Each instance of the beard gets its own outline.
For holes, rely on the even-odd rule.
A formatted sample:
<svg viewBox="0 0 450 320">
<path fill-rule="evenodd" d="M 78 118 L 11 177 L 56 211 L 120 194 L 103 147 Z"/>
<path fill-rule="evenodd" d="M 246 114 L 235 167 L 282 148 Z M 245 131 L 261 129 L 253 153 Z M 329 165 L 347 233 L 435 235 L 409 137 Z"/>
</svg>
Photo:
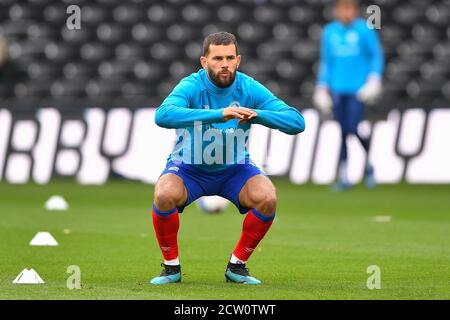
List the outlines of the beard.
<svg viewBox="0 0 450 320">
<path fill-rule="evenodd" d="M 222 71 L 215 73 L 210 69 L 208 69 L 208 74 L 209 78 L 217 87 L 224 88 L 228 87 L 232 84 L 234 80 L 236 75 L 236 71 L 232 72 L 228 70 L 227 69 L 228 74 L 227 77 L 222 77 L 220 74 Z"/>
</svg>

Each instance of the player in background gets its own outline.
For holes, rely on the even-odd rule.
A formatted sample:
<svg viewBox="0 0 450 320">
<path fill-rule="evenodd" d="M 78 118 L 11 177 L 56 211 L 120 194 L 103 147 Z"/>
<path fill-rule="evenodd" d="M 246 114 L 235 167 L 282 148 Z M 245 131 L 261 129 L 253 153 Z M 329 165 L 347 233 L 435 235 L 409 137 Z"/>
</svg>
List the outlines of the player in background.
<svg viewBox="0 0 450 320">
<path fill-rule="evenodd" d="M 360 9 L 357 0 L 336 0 L 334 11 L 336 20 L 326 25 L 322 35 L 320 64 L 317 83 L 313 96 L 313 101 L 317 108 L 325 115 L 333 111 L 334 119 L 340 123 L 342 141 L 340 155 L 338 181 L 333 187 L 334 190 L 344 190 L 350 188 L 347 172 L 347 136 L 355 135 L 361 143 L 367 154 L 369 149 L 369 140 L 362 137 L 358 134 L 357 127 L 363 117 L 364 105 L 373 105 L 382 92 L 382 77 L 384 62 L 381 45 L 376 31 L 368 27 L 365 20 L 359 16 Z M 373 167 L 368 160 L 365 170 L 365 182 L 367 187 L 371 188 L 375 186 L 374 171 Z"/>
<path fill-rule="evenodd" d="M 225 271 L 226 281 L 249 284 L 260 284 L 261 282 L 249 274 L 246 264 L 252 253 L 268 231 L 275 216 L 277 201 L 276 190 L 269 178 L 252 162 L 247 150 L 247 134 L 251 124 L 260 124 L 293 135 L 301 132 L 305 129 L 304 118 L 298 110 L 289 106 L 275 96 L 264 86 L 249 76 L 237 71 L 241 60 L 235 36 L 224 31 L 206 36 L 203 45 L 203 54 L 200 59 L 202 69 L 181 80 L 157 110 L 155 116 L 156 125 L 166 128 L 176 128 L 177 142 L 167 161 L 167 166 L 156 183 L 152 215 L 152 219 L 158 243 L 164 259 L 162 274 L 150 280 L 151 284 L 167 284 L 181 281 L 181 270 L 178 250 L 177 235 L 179 228 L 179 214 L 191 203 L 201 196 L 210 195 L 219 195 L 231 201 L 245 215 L 240 239 L 232 253 Z M 241 145 L 234 144 L 240 141 Z"/>
</svg>

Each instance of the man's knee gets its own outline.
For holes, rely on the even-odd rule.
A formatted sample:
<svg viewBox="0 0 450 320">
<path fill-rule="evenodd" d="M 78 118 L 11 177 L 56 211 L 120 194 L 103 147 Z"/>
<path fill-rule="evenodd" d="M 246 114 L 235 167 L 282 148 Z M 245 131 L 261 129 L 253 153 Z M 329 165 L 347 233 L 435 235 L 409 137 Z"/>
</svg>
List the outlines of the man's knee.
<svg viewBox="0 0 450 320">
<path fill-rule="evenodd" d="M 154 198 L 154 202 L 156 206 L 159 210 L 164 211 L 170 210 L 181 203 L 186 198 L 186 194 L 184 185 L 181 179 L 177 176 L 173 177 L 168 175 L 162 176 L 155 186 Z"/>
<path fill-rule="evenodd" d="M 261 213 L 265 215 L 271 215 L 276 212 L 277 202 L 277 197 L 275 192 L 268 192 L 263 198 L 261 202 L 260 201 L 260 206 L 263 208 Z"/>
<path fill-rule="evenodd" d="M 177 200 L 175 195 L 169 190 L 163 188 L 156 191 L 155 190 L 154 197 L 154 202 L 156 206 L 159 210 L 164 211 L 170 210 L 175 206 L 176 200 Z"/>
<path fill-rule="evenodd" d="M 277 205 L 277 200 L 276 191 L 274 187 L 269 187 L 259 191 L 261 192 L 256 192 L 251 195 L 252 201 L 255 205 L 255 209 L 262 214 L 269 216 L 275 213 Z"/>
</svg>

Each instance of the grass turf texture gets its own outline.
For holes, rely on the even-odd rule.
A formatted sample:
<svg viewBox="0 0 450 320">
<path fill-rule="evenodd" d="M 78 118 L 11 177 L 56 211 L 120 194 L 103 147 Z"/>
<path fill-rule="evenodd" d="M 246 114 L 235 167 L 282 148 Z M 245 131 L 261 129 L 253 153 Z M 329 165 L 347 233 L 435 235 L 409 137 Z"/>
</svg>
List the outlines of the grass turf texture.
<svg viewBox="0 0 450 320">
<path fill-rule="evenodd" d="M 380 186 L 374 190 L 366 190 L 362 185 L 344 193 L 334 193 L 324 186 L 294 186 L 283 180 L 275 180 L 279 198 L 277 218 L 267 235 L 253 255 L 248 265 L 252 274 L 263 281 L 262 286 L 247 286 L 225 283 L 223 274 L 230 253 L 240 236 L 242 217 L 232 205 L 221 215 L 202 214 L 195 205 L 189 206 L 181 216 L 179 239 L 183 276 L 183 283 L 164 286 L 148 285 L 148 280 L 159 273 L 161 260 L 150 218 L 153 187 L 145 184 L 126 182 L 112 182 L 100 187 L 78 185 L 69 181 L 56 181 L 44 186 L 0 184 L 0 299 L 450 299 L 450 186 L 414 186 L 406 185 Z M 42 285 L 13 285 L 12 281 L 22 269 L 33 267 L 46 282 Z M 53 193 L 65 196 L 71 208 L 66 212 L 49 212 L 44 209 L 44 203 Z M 59 243 L 59 247 L 30 247 L 29 242 L 38 231 L 49 231 Z M 68 265 L 78 265 L 81 269 L 82 290 L 69 290 L 66 286 Z M 371 264 L 381 267 L 381 290 L 370 290 L 366 287 L 367 269 Z M 374 222 L 372 216 L 392 216 L 391 222 Z"/>
</svg>

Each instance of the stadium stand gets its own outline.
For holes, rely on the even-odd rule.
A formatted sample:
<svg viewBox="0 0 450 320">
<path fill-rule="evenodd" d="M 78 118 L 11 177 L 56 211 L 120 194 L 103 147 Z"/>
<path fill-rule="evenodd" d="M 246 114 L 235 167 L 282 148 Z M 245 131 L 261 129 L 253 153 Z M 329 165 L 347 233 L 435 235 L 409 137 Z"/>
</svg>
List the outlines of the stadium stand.
<svg viewBox="0 0 450 320">
<path fill-rule="evenodd" d="M 235 33 L 240 41 L 240 52 L 243 56 L 242 71 L 254 76 L 290 104 L 302 108 L 311 106 L 311 98 L 316 75 L 320 36 L 323 25 L 332 18 L 329 1 L 297 0 L 240 0 L 230 1 L 206 0 L 202 2 L 183 0 L 155 1 L 85 0 L 1 0 L 0 5 L 0 32 L 8 42 L 9 60 L 0 70 L 0 106 L 14 109 L 50 106 L 65 108 L 93 107 L 156 107 L 179 79 L 200 68 L 198 58 L 201 53 L 201 43 L 204 36 L 212 32 L 223 30 Z M 381 8 L 382 28 L 380 32 L 386 57 L 385 92 L 377 108 L 371 109 L 369 115 L 384 114 L 392 108 L 432 107 L 448 107 L 450 96 L 450 0 L 416 0 L 407 2 L 396 0 L 371 0 L 369 4 L 378 4 Z M 67 7 L 73 3 L 81 7 L 81 30 L 70 30 L 66 27 Z M 370 1 L 362 1 L 364 11 Z"/>
</svg>

